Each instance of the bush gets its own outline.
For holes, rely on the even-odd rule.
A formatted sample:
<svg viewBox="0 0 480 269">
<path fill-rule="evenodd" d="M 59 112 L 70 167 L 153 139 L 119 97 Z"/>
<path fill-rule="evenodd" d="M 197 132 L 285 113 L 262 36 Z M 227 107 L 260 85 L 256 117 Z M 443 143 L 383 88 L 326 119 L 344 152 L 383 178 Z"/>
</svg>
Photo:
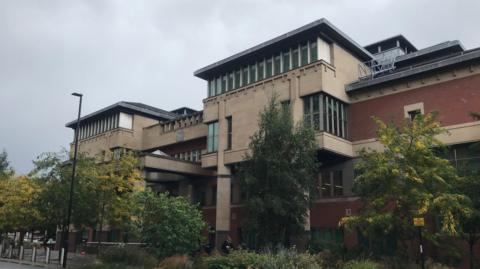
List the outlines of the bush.
<svg viewBox="0 0 480 269">
<path fill-rule="evenodd" d="M 368 260 L 364 260 L 358 261 L 358 260 L 356 261 L 351 261 L 346 263 L 343 268 L 346 269 L 378 269 L 380 268 L 378 264 Z"/>
<path fill-rule="evenodd" d="M 114 264 L 120 264 L 124 266 L 126 265 L 137 266 L 143 268 L 154 268 L 158 263 L 157 259 L 148 253 L 143 249 L 135 247 L 116 247 L 109 247 L 103 250 L 102 250 L 100 258 L 104 264 L 108 264 L 114 266 Z"/>
<path fill-rule="evenodd" d="M 187 201 L 185 197 L 170 197 L 164 193 L 157 195 L 150 191 L 146 191 L 141 198 L 144 208 L 140 217 L 143 223 L 141 232 L 143 241 L 147 244 L 150 250 L 157 258 L 161 259 L 172 256 L 177 255 L 191 254 L 200 249 L 204 239 L 202 232 L 205 226 L 201 213 L 196 206 Z"/>
<path fill-rule="evenodd" d="M 285 249 L 281 248 L 274 252 L 268 252 L 265 254 L 266 258 L 262 263 L 260 267 L 263 269 L 289 269 L 293 268 L 300 269 L 322 269 L 321 265 L 319 264 L 314 256 L 307 253 L 303 253 L 299 254 L 295 249 Z"/>
<path fill-rule="evenodd" d="M 175 256 L 169 257 L 163 260 L 156 269 L 186 269 L 193 268 L 193 265 L 188 256 L 184 255 L 182 256 Z"/>
</svg>

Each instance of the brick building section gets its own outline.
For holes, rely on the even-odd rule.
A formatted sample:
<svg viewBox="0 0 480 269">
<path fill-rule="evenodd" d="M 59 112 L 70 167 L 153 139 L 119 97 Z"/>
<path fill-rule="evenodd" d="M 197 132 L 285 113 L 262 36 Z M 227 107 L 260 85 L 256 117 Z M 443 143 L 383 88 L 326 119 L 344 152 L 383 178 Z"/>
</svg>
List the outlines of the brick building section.
<svg viewBox="0 0 480 269">
<path fill-rule="evenodd" d="M 391 122 L 400 123 L 404 118 L 404 106 L 416 103 L 423 102 L 425 113 L 435 111 L 439 112 L 438 119 L 443 126 L 465 123 L 473 121 L 469 112 L 480 111 L 480 75 L 476 75 L 409 90 L 410 91 L 401 92 L 351 104 L 348 110 L 348 124 L 350 140 L 355 141 L 373 138 L 376 136 L 376 126 L 371 116 L 375 116 L 386 122 Z"/>
</svg>

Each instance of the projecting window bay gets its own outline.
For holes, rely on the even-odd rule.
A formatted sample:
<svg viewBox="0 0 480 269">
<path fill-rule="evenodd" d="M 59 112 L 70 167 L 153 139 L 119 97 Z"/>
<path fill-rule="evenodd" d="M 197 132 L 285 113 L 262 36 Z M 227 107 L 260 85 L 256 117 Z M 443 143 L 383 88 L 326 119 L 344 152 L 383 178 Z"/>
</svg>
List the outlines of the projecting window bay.
<svg viewBox="0 0 480 269">
<path fill-rule="evenodd" d="M 268 78 L 314 62 L 318 60 L 323 60 L 330 63 L 330 44 L 319 38 L 317 38 L 277 52 L 268 57 L 258 59 L 249 65 L 240 66 L 229 72 L 211 78 L 208 82 L 208 97 L 218 95 Z"/>
</svg>

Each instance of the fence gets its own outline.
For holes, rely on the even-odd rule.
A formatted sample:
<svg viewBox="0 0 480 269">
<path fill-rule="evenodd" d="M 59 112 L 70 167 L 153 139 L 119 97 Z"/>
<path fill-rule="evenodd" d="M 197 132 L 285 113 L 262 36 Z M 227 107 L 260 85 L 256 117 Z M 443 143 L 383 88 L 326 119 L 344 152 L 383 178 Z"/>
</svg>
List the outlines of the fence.
<svg viewBox="0 0 480 269">
<path fill-rule="evenodd" d="M 61 251 L 52 250 L 50 247 L 40 247 L 35 245 L 15 246 L 11 243 L 4 241 L 0 245 L 0 258 L 7 259 L 29 262 L 37 264 L 43 264 L 62 265 L 62 258 L 64 254 L 63 248 Z"/>
</svg>

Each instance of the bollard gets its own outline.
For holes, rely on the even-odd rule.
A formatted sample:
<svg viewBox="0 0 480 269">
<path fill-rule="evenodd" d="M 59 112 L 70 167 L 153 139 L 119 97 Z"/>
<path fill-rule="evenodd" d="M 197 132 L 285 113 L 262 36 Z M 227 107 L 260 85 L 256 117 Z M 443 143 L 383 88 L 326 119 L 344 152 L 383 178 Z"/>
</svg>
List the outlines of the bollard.
<svg viewBox="0 0 480 269">
<path fill-rule="evenodd" d="M 24 248 L 22 245 L 20 248 L 19 256 L 19 260 L 23 260 L 24 256 Z"/>
<path fill-rule="evenodd" d="M 4 242 L 0 243 L 0 259 L 3 255 L 3 243 Z"/>
<path fill-rule="evenodd" d="M 32 262 L 36 262 L 36 254 L 37 250 L 36 247 L 33 247 L 32 254 L 31 262 L 32 260 Z"/>
<path fill-rule="evenodd" d="M 60 264 L 63 268 L 64 258 L 65 252 L 65 248 L 61 248 L 60 255 Z"/>
<path fill-rule="evenodd" d="M 13 254 L 13 245 L 10 245 L 9 247 L 8 258 L 11 259 Z"/>
<path fill-rule="evenodd" d="M 50 249 L 48 246 L 46 250 L 45 263 L 48 264 L 50 263 Z"/>
</svg>

